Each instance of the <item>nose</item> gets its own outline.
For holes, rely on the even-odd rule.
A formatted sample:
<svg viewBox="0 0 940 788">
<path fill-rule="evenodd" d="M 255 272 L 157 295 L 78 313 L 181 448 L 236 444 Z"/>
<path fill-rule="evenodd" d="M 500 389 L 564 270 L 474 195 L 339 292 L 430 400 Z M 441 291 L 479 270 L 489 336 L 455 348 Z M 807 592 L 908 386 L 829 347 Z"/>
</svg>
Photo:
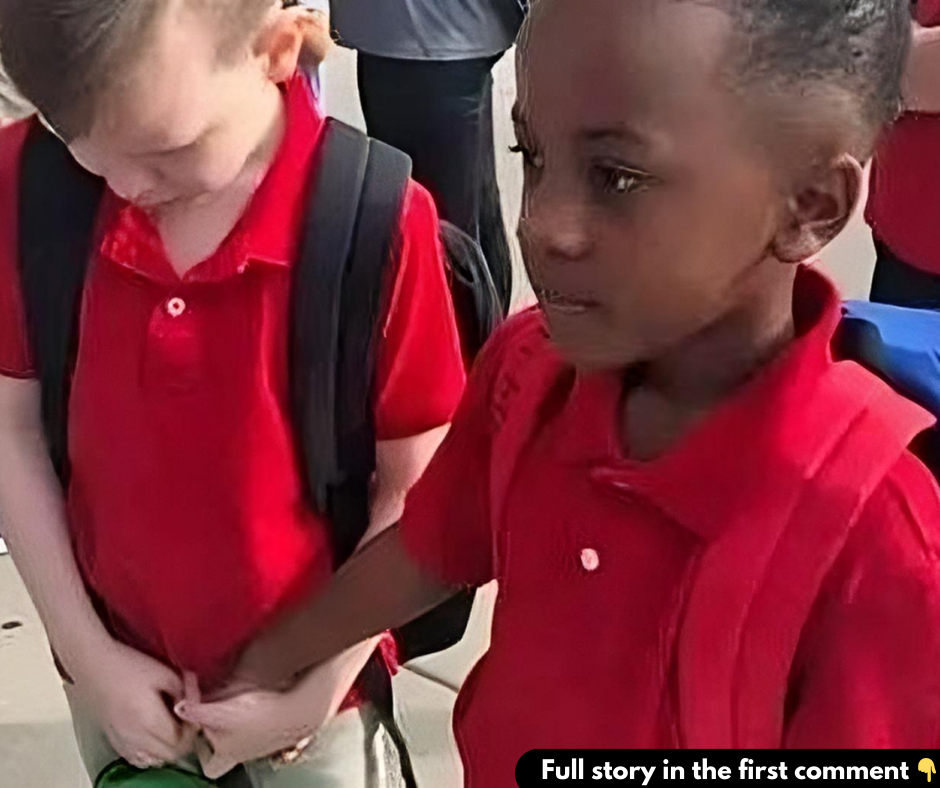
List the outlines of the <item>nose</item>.
<svg viewBox="0 0 940 788">
<path fill-rule="evenodd" d="M 530 249 L 541 257 L 573 262 L 585 259 L 591 251 L 592 239 L 589 227 L 589 209 L 573 198 L 563 196 L 557 199 L 541 196 L 526 201 L 519 225 L 519 238 L 523 248 Z"/>
</svg>

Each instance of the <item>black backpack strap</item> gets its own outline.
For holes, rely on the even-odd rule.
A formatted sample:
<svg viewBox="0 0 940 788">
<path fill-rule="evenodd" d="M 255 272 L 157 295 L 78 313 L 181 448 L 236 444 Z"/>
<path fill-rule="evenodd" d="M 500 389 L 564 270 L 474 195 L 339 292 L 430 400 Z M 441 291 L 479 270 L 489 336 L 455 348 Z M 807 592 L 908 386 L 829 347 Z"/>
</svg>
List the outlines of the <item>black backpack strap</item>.
<svg viewBox="0 0 940 788">
<path fill-rule="evenodd" d="M 335 563 L 341 565 L 351 556 L 369 527 L 371 482 L 376 466 L 376 440 L 373 410 L 376 341 L 386 304 L 384 296 L 393 261 L 397 262 L 400 218 L 412 164 L 407 156 L 333 119 L 325 128 L 316 180 L 311 197 L 301 258 L 294 287 L 294 393 L 309 488 L 319 510 L 329 516 Z M 391 678 L 380 654 L 374 652 L 359 678 L 398 754 L 402 776 L 408 788 L 416 788 L 414 770 L 404 737 L 395 719 Z"/>
<path fill-rule="evenodd" d="M 19 233 L 21 284 L 26 315 L 28 336 L 41 387 L 42 418 L 53 464 L 64 485 L 69 475 L 67 429 L 68 403 L 71 373 L 77 349 L 79 309 L 104 182 L 86 172 L 74 161 L 65 144 L 36 122 L 30 132 L 22 155 L 19 196 Z"/>
<path fill-rule="evenodd" d="M 486 258 L 479 244 L 465 232 L 449 222 L 441 221 L 441 237 L 451 274 L 451 294 L 465 352 L 472 358 L 476 358 L 489 338 L 495 331 L 505 316 L 502 302 Z"/>
<path fill-rule="evenodd" d="M 366 532 L 370 517 L 369 504 L 371 481 L 376 468 L 376 439 L 374 417 L 375 348 L 387 310 L 390 293 L 400 254 L 400 223 L 405 195 L 411 172 L 411 160 L 404 154 L 380 142 L 371 140 L 353 253 L 343 286 L 342 297 L 339 364 L 337 376 L 337 452 L 343 480 L 331 489 L 330 509 L 337 566 L 348 560 Z"/>
<path fill-rule="evenodd" d="M 292 407 L 299 444 L 304 456 L 308 493 L 316 510 L 328 514 L 330 488 L 342 482 L 336 438 L 338 434 L 336 398 L 340 351 L 340 319 L 343 283 L 347 264 L 352 252 L 369 151 L 369 142 L 361 133 L 331 120 L 324 130 L 309 196 L 300 257 L 295 270 L 292 294 L 291 385 Z"/>
</svg>

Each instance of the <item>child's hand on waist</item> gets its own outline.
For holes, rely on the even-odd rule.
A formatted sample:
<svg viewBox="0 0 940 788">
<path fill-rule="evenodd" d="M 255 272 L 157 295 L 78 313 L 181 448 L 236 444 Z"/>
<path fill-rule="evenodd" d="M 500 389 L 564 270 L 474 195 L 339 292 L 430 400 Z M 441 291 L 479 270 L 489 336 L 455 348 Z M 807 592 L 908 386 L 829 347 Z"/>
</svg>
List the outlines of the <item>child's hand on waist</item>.
<svg viewBox="0 0 940 788">
<path fill-rule="evenodd" d="M 148 768 L 176 761 L 193 751 L 196 728 L 175 718 L 171 710 L 172 704 L 185 696 L 182 678 L 164 664 L 117 641 L 111 641 L 109 645 L 71 668 L 75 694 L 102 729 L 116 752 L 135 767 Z"/>
</svg>

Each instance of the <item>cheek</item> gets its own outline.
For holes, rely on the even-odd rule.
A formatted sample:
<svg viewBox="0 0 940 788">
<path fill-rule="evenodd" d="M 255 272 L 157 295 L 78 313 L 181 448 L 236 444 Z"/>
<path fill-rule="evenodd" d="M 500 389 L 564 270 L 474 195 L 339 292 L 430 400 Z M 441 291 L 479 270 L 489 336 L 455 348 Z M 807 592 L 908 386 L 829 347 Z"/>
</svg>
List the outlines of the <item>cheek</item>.
<svg viewBox="0 0 940 788">
<path fill-rule="evenodd" d="M 204 150 L 198 157 L 186 162 L 180 162 L 169 167 L 164 172 L 166 179 L 184 189 L 192 191 L 211 192 L 219 191 L 229 186 L 237 178 L 245 164 L 246 154 L 237 147 L 220 140 Z"/>
<path fill-rule="evenodd" d="M 744 200 L 711 192 L 712 200 L 706 195 L 650 194 L 648 200 L 627 216 L 596 224 L 598 261 L 603 260 L 602 285 L 612 296 L 593 327 L 597 334 L 595 355 L 619 365 L 650 359 L 696 333 L 735 306 L 743 277 L 765 258 L 768 244 L 772 235 L 768 209 L 761 199 Z"/>
</svg>

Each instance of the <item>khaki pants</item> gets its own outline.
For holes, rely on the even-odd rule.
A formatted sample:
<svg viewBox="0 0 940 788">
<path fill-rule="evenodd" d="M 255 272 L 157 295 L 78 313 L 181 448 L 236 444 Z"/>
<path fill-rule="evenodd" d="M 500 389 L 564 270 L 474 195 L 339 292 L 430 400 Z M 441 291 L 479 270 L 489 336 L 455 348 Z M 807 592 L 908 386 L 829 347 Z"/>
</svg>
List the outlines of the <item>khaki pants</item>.
<svg viewBox="0 0 940 788">
<path fill-rule="evenodd" d="M 400 788 L 401 782 L 397 753 L 375 710 L 370 705 L 342 712 L 318 734 L 316 742 L 297 762 L 284 766 L 275 766 L 266 759 L 245 765 L 253 788 Z M 66 695 L 69 701 L 78 748 L 92 781 L 117 757 L 103 732 L 82 708 L 72 688 L 66 683 Z M 178 766 L 198 771 L 196 759 L 188 759 Z"/>
</svg>

